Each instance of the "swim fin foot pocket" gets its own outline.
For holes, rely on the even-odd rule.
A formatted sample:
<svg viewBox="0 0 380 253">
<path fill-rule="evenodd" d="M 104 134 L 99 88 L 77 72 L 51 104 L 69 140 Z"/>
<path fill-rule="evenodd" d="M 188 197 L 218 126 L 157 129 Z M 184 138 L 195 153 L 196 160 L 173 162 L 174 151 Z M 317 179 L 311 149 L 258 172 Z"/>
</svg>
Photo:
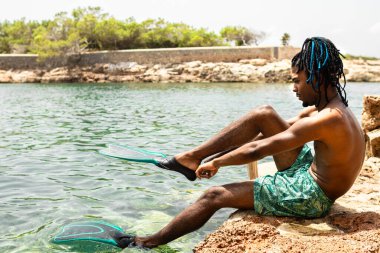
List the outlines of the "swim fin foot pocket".
<svg viewBox="0 0 380 253">
<path fill-rule="evenodd" d="M 137 245 L 135 243 L 135 236 L 125 234 L 121 233 L 116 233 L 118 234 L 115 234 L 113 238 L 114 238 L 117 244 L 117 246 L 123 249 L 127 247 L 137 247 Z"/>
<path fill-rule="evenodd" d="M 158 167 L 169 170 L 178 172 L 185 176 L 188 180 L 192 181 L 196 180 L 197 177 L 196 176 L 195 171 L 192 170 L 182 165 L 173 157 L 174 158 L 168 159 L 163 159 L 156 164 Z"/>
</svg>

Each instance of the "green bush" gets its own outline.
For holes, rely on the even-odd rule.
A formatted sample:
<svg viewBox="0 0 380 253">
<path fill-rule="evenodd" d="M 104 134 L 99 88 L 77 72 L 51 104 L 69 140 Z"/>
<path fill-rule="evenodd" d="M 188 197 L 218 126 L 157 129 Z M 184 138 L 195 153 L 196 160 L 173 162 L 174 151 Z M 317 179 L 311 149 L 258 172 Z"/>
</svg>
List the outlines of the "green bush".
<svg viewBox="0 0 380 253">
<path fill-rule="evenodd" d="M 219 35 L 204 28 L 195 28 L 186 24 L 168 22 L 163 19 L 150 19 L 140 22 L 132 18 L 121 21 L 105 13 L 99 7 L 75 8 L 70 14 L 63 12 L 57 13 L 53 20 L 35 21 L 16 20 L 12 22 L 6 21 L 0 23 L 0 53 L 12 53 L 17 47 L 23 49 L 27 53 L 34 53 L 44 58 L 66 54 L 102 50 L 110 50 L 156 48 L 197 47 L 228 45 L 232 40 L 238 45 L 258 44 L 259 39 L 263 37 L 264 33 L 255 33 L 245 27 L 224 27 Z"/>
<path fill-rule="evenodd" d="M 345 54 L 344 57 L 344 59 L 349 60 L 361 59 L 362 60 L 377 60 L 379 59 L 375 57 L 361 56 L 357 56 L 349 54 Z"/>
</svg>

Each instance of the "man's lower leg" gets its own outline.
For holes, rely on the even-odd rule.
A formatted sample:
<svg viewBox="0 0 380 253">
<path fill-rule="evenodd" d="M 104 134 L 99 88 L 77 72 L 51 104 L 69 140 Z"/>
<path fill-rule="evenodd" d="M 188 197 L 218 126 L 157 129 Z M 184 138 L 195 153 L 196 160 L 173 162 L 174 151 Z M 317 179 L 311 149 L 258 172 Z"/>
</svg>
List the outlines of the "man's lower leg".
<svg viewBox="0 0 380 253">
<path fill-rule="evenodd" d="M 211 217 L 218 209 L 218 208 L 211 206 L 207 199 L 201 198 L 196 202 L 188 207 L 177 216 L 166 226 L 158 232 L 150 236 L 144 237 L 136 237 L 135 242 L 138 246 L 146 247 L 151 248 L 156 247 L 160 245 L 165 244 L 178 238 L 186 234 L 196 230 L 203 226 Z"/>
<path fill-rule="evenodd" d="M 176 156 L 176 159 L 183 165 L 191 169 L 195 170 L 203 159 L 209 156 L 226 150 L 233 149 L 242 145 L 254 139 L 260 132 L 260 117 L 264 116 L 267 112 L 267 107 L 260 107 L 248 113 L 244 116 L 238 120 L 232 123 L 223 129 L 217 134 L 210 139 L 203 143 L 199 146 L 187 152 L 182 153 Z"/>
</svg>

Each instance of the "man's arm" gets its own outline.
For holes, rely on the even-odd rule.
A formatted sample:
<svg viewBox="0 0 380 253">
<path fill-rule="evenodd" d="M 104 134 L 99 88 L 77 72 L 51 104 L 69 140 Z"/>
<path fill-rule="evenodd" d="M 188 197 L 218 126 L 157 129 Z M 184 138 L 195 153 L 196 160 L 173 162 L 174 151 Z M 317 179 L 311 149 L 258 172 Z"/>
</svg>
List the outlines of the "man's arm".
<svg viewBox="0 0 380 253">
<path fill-rule="evenodd" d="M 325 132 L 325 129 L 328 128 L 331 122 L 326 118 L 316 117 L 309 117 L 316 112 L 315 106 L 302 111 L 295 119 L 291 126 L 286 130 L 273 136 L 266 138 L 260 135 L 251 142 L 244 145 L 224 155 L 213 160 L 200 165 L 196 171 L 197 178 L 207 177 L 206 178 L 212 177 L 217 173 L 219 168 L 224 166 L 245 164 L 259 160 L 269 155 L 273 155 L 297 148 L 308 142 L 321 139 Z M 205 171 L 207 176 L 204 176 Z"/>
<path fill-rule="evenodd" d="M 303 118 L 312 116 L 315 113 L 317 113 L 317 109 L 315 106 L 311 106 L 304 109 L 296 116 L 285 121 L 290 125 L 291 127 L 294 123 Z M 256 141 L 260 140 L 265 139 L 264 135 L 260 133 L 252 140 L 254 141 Z"/>
<path fill-rule="evenodd" d="M 294 149 L 301 146 L 310 141 L 319 140 L 322 136 L 325 122 L 319 118 L 315 117 L 306 117 L 297 121 L 289 128 L 285 131 L 270 137 L 248 143 L 235 150 L 228 153 L 212 161 L 213 165 L 217 168 L 224 166 L 245 164 L 250 162 L 255 161 L 270 155 L 274 155 L 286 151 Z"/>
<path fill-rule="evenodd" d="M 296 116 L 292 118 L 287 120 L 287 123 L 289 123 L 289 125 L 292 125 L 299 120 L 303 118 L 312 116 L 313 114 L 317 112 L 317 108 L 315 106 L 311 106 L 304 109 Z"/>
</svg>

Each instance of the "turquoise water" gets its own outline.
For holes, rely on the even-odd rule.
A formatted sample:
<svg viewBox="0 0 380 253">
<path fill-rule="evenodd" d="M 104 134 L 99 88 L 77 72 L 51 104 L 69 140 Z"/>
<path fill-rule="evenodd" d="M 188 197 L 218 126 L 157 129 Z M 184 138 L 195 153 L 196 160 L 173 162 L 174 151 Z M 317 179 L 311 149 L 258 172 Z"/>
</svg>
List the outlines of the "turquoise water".
<svg viewBox="0 0 380 253">
<path fill-rule="evenodd" d="M 159 151 L 169 154 L 175 154 L 195 146 L 230 122 L 254 107 L 263 104 L 272 104 L 286 119 L 292 116 L 301 108 L 300 102 L 291 91 L 290 85 L 278 85 L 236 84 L 109 84 L 104 85 L 84 84 L 0 84 L 0 220 L 4 223 L 0 235 L 0 252 L 63 252 L 69 249 L 50 244 L 49 240 L 61 225 L 69 221 L 88 219 L 103 219 L 118 225 L 130 232 L 141 234 L 149 234 L 162 227 L 181 210 L 194 201 L 208 187 L 247 179 L 245 166 L 222 169 L 212 180 L 188 182 L 182 176 L 158 169 L 154 166 L 127 162 L 101 156 L 96 152 L 108 143 L 122 143 Z M 170 243 L 169 247 L 180 252 L 190 252 L 193 247 L 227 218 L 233 209 L 220 211 L 200 230 Z M 380 83 L 354 83 L 347 86 L 350 107 L 360 120 L 363 94 L 380 94 Z M 128 250 L 124 252 L 138 252 L 143 250 Z"/>
</svg>

